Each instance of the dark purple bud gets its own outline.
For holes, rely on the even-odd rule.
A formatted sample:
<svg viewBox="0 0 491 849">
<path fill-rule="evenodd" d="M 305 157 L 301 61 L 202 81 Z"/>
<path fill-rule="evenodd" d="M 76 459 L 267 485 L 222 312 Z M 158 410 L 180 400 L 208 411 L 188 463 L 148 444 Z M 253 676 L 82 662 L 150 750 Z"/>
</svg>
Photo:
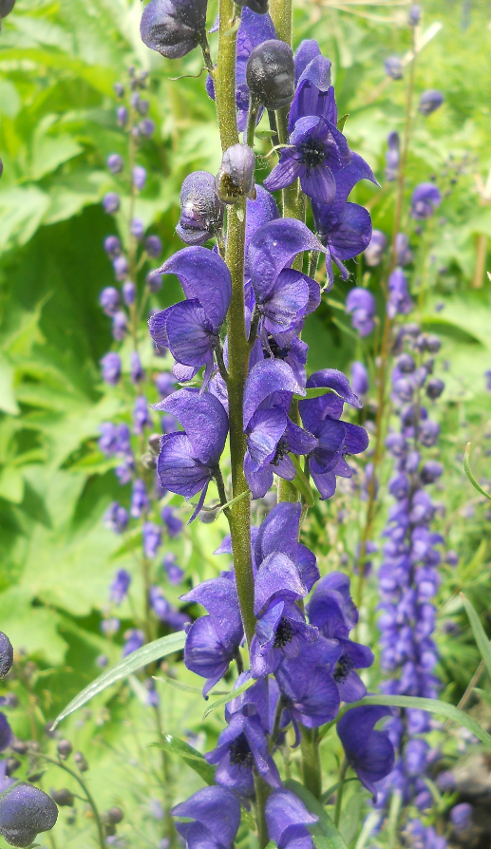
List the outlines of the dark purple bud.
<svg viewBox="0 0 491 849">
<path fill-rule="evenodd" d="M 145 241 L 145 249 L 149 256 L 154 258 L 158 258 L 162 252 L 163 247 L 161 241 L 159 237 L 155 235 L 152 235 L 147 237 Z"/>
<path fill-rule="evenodd" d="M 387 245 L 387 238 L 383 232 L 375 229 L 372 232 L 371 240 L 363 255 L 368 266 L 373 267 L 378 266 L 382 260 L 385 249 Z"/>
<path fill-rule="evenodd" d="M 245 196 L 253 200 L 257 197 L 254 183 L 255 157 L 253 150 L 247 144 L 236 144 L 226 150 L 223 155 L 221 165 L 215 181 L 216 193 L 221 200 L 228 204 L 235 204 L 240 197 Z"/>
<path fill-rule="evenodd" d="M 116 257 L 113 261 L 113 267 L 116 279 L 119 281 L 123 281 L 125 279 L 128 272 L 128 263 L 126 257 L 123 255 Z"/>
<path fill-rule="evenodd" d="M 115 213 L 119 210 L 120 206 L 120 199 L 118 195 L 113 192 L 108 192 L 104 197 L 102 201 L 104 209 L 106 213 L 111 214 Z"/>
<path fill-rule="evenodd" d="M 430 115 L 440 107 L 444 100 L 443 94 L 437 90 L 426 90 L 421 96 L 419 104 L 419 112 L 425 116 Z"/>
<path fill-rule="evenodd" d="M 89 768 L 87 762 L 82 752 L 78 751 L 74 753 L 74 759 L 77 766 L 80 772 L 86 772 Z"/>
<path fill-rule="evenodd" d="M 450 813 L 450 819 L 452 824 L 456 831 L 463 831 L 468 828 L 472 821 L 472 806 L 468 803 L 460 803 L 453 808 Z"/>
<path fill-rule="evenodd" d="M 118 98 L 119 96 L 120 98 L 124 96 L 125 89 L 123 84 L 119 82 L 116 82 L 113 86 L 114 91 Z"/>
<path fill-rule="evenodd" d="M 408 24 L 413 27 L 417 25 L 420 21 L 421 15 L 421 7 L 417 4 L 413 4 L 410 8 L 408 14 Z"/>
<path fill-rule="evenodd" d="M 118 309 L 120 304 L 120 298 L 119 291 L 114 287 L 107 287 L 101 291 L 99 298 L 99 302 L 105 314 L 109 316 L 114 316 Z"/>
<path fill-rule="evenodd" d="M 111 172 L 111 173 L 116 174 L 120 173 L 123 170 L 124 164 L 123 158 L 118 154 L 111 154 L 107 160 L 107 166 Z"/>
<path fill-rule="evenodd" d="M 435 422 L 429 419 L 421 423 L 419 430 L 419 437 L 422 444 L 427 447 L 433 447 L 438 440 L 440 430 L 440 426 Z"/>
<path fill-rule="evenodd" d="M 394 383 L 392 388 L 394 393 L 401 401 L 406 402 L 411 402 L 413 395 L 413 386 L 410 381 L 406 378 L 398 378 Z"/>
<path fill-rule="evenodd" d="M 293 53 L 290 47 L 284 42 L 274 39 L 270 39 L 255 47 L 250 54 L 247 64 L 246 73 L 246 80 L 252 98 L 269 110 L 276 110 L 288 105 L 292 102 L 295 92 L 295 70 Z"/>
<path fill-rule="evenodd" d="M 133 351 L 131 355 L 131 378 L 132 382 L 136 384 L 142 381 L 145 377 L 145 373 L 141 363 L 139 355 L 137 351 Z"/>
<path fill-rule="evenodd" d="M 387 181 L 392 181 L 396 179 L 400 160 L 400 140 L 399 135 L 395 130 L 388 135 L 387 141 L 388 147 L 386 154 L 386 166 L 385 173 Z"/>
<path fill-rule="evenodd" d="M 412 374 L 415 370 L 416 366 L 415 362 L 413 358 L 410 354 L 404 353 L 397 359 L 396 364 L 398 370 L 404 374 Z"/>
<path fill-rule="evenodd" d="M 121 822 L 124 818 L 124 814 L 121 808 L 115 806 L 110 809 L 107 812 L 105 819 L 111 824 L 117 824 Z"/>
<path fill-rule="evenodd" d="M 442 393 L 445 387 L 445 383 L 441 380 L 437 378 L 432 378 L 428 383 L 426 387 L 426 393 L 429 398 L 433 400 L 437 399 Z"/>
<path fill-rule="evenodd" d="M 68 758 L 72 751 L 72 745 L 70 741 L 66 739 L 59 740 L 57 747 L 57 751 L 60 757 L 64 760 Z"/>
<path fill-rule="evenodd" d="M 139 240 L 143 238 L 145 227 L 143 221 L 140 219 L 136 218 L 131 220 L 130 227 L 130 231 L 133 236 Z"/>
<path fill-rule="evenodd" d="M 146 46 L 158 52 L 165 57 L 171 59 L 180 58 L 184 56 L 200 44 L 205 38 L 207 0 L 151 0 L 144 10 L 141 21 L 140 31 L 142 40 Z"/>
<path fill-rule="evenodd" d="M 13 647 L 8 637 L 4 632 L 0 631 L 0 679 L 6 676 L 13 664 Z"/>
<path fill-rule="evenodd" d="M 416 220 L 424 220 L 430 217 L 435 211 L 441 202 L 441 194 L 437 186 L 430 182 L 419 184 L 414 191 L 411 200 L 411 215 Z"/>
<path fill-rule="evenodd" d="M 104 249 L 111 259 L 113 259 L 120 255 L 122 247 L 120 240 L 117 236 L 111 235 L 106 238 L 104 242 Z"/>
<path fill-rule="evenodd" d="M 430 460 L 425 463 L 422 468 L 420 472 L 420 477 L 423 484 L 429 484 L 435 481 L 442 475 L 443 471 L 443 467 L 439 462 Z"/>
<path fill-rule="evenodd" d="M 118 384 L 121 374 L 121 361 L 119 355 L 114 352 L 110 352 L 101 359 L 102 377 L 103 381 L 113 386 Z"/>
<path fill-rule="evenodd" d="M 186 177 L 182 185 L 180 198 L 181 212 L 179 223 L 176 228 L 177 234 L 186 244 L 196 246 L 203 245 L 206 241 L 219 233 L 223 226 L 224 203 L 218 198 L 215 189 L 215 177 L 207 171 L 196 171 Z"/>
<path fill-rule="evenodd" d="M 28 784 L 22 783 L 9 789 L 0 799 L 0 832 L 9 844 L 18 847 L 28 847 L 34 840 L 38 833 L 48 831 L 55 825 L 58 815 L 58 810 L 56 804 L 48 795 L 38 788 Z"/>
<path fill-rule="evenodd" d="M 134 303 L 136 295 L 136 286 L 132 281 L 128 281 L 123 284 L 122 290 L 124 303 L 129 306 Z"/>
<path fill-rule="evenodd" d="M 426 339 L 426 350 L 431 353 L 438 353 L 441 347 L 441 342 L 439 338 L 435 335 L 429 334 Z"/>
<path fill-rule="evenodd" d="M 160 290 L 162 286 L 163 279 L 163 275 L 158 273 L 158 271 L 153 271 L 148 274 L 146 278 L 146 284 L 151 292 L 156 292 Z"/>
<path fill-rule="evenodd" d="M 136 108 L 140 115 L 145 116 L 150 108 L 150 104 L 148 100 L 144 99 L 138 99 L 137 103 L 136 104 Z"/>
<path fill-rule="evenodd" d="M 131 575 L 124 569 L 118 570 L 110 587 L 110 598 L 115 604 L 119 605 L 123 602 L 127 595 L 129 587 L 131 583 Z"/>
<path fill-rule="evenodd" d="M 153 120 L 147 118 L 139 122 L 138 126 L 139 134 L 149 139 L 153 134 L 155 130 L 155 124 Z"/>
<path fill-rule="evenodd" d="M 66 806 L 70 807 L 73 806 L 75 798 L 73 794 L 66 788 L 63 788 L 59 790 L 51 790 L 51 796 L 58 806 Z"/>
<path fill-rule="evenodd" d="M 384 67 L 385 68 L 385 72 L 391 79 L 396 80 L 401 80 L 403 77 L 403 67 L 402 62 L 400 58 L 396 56 L 391 56 L 386 59 Z"/>
<path fill-rule="evenodd" d="M 126 314 L 122 311 L 117 311 L 113 317 L 112 332 L 113 338 L 118 341 L 122 341 L 125 337 L 127 330 L 127 318 Z"/>
<path fill-rule="evenodd" d="M 145 168 L 137 165 L 133 168 L 132 177 L 132 181 L 134 186 L 138 191 L 142 191 L 145 185 L 147 173 Z"/>
<path fill-rule="evenodd" d="M 120 106 L 117 110 L 117 122 L 120 127 L 125 127 L 128 122 L 129 115 L 128 114 L 128 109 L 124 106 Z"/>
</svg>

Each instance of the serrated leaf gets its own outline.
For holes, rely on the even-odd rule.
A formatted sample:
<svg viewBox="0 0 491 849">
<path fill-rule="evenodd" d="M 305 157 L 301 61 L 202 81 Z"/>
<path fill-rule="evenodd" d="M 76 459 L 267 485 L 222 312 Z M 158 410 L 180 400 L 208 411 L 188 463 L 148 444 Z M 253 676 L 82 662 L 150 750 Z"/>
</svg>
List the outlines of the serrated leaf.
<svg viewBox="0 0 491 849">
<path fill-rule="evenodd" d="M 319 820 L 316 824 L 307 827 L 311 833 L 313 842 L 316 849 L 347 849 L 347 845 L 343 837 L 325 810 L 323 805 L 304 787 L 297 781 L 290 779 L 284 782 L 284 786 L 298 796 L 312 814 L 318 816 Z"/>
<path fill-rule="evenodd" d="M 132 653 L 118 664 L 100 676 L 73 699 L 54 721 L 52 728 L 54 729 L 61 721 L 84 705 L 95 696 L 119 681 L 127 677 L 132 673 L 153 662 L 183 649 L 186 638 L 185 633 L 181 631 L 167 636 L 152 642 Z"/>
<path fill-rule="evenodd" d="M 451 704 L 442 701 L 417 697 L 401 696 L 381 696 L 368 696 L 357 702 L 350 704 L 343 712 L 362 705 L 379 705 L 418 709 L 445 717 L 468 729 L 491 750 L 491 735 L 482 728 L 477 721 Z"/>
<path fill-rule="evenodd" d="M 477 481 L 474 477 L 471 471 L 469 463 L 471 447 L 471 443 L 468 443 L 466 447 L 464 458 L 464 470 L 467 477 L 475 489 L 481 494 L 491 501 L 491 495 L 484 490 Z"/>
<path fill-rule="evenodd" d="M 170 734 L 165 734 L 159 742 L 151 745 L 177 755 L 183 759 L 191 769 L 193 769 L 209 786 L 215 783 L 215 768 L 207 762 L 202 754 L 186 742 Z"/>
<path fill-rule="evenodd" d="M 240 695 L 256 683 L 255 679 L 252 678 L 243 685 L 217 700 L 207 708 L 203 716 L 203 721 L 217 708 L 231 701 L 235 698 Z"/>
<path fill-rule="evenodd" d="M 461 592 L 461 597 L 463 601 L 471 626 L 477 646 L 479 650 L 482 659 L 491 678 L 491 649 L 490 642 L 484 630 L 479 617 L 475 609 L 469 599 Z"/>
</svg>

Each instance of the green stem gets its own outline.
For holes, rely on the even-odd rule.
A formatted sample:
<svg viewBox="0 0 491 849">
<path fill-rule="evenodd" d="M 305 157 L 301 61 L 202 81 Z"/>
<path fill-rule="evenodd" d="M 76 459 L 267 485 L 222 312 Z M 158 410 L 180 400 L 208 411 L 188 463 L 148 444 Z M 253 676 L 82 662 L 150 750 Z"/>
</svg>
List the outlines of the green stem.
<svg viewBox="0 0 491 849">
<path fill-rule="evenodd" d="M 334 823 L 337 828 L 339 825 L 341 815 L 342 803 L 346 773 L 348 768 L 348 763 L 345 757 L 341 765 L 339 788 L 336 795 L 336 800 L 334 818 Z"/>
<path fill-rule="evenodd" d="M 215 75 L 216 106 L 222 152 L 239 142 L 236 115 L 235 84 L 236 42 L 238 28 L 235 24 L 235 8 L 232 0 L 219 0 L 219 27 L 218 60 Z"/>
<path fill-rule="evenodd" d="M 256 820 L 257 824 L 259 849 L 265 849 L 269 841 L 268 829 L 265 814 L 265 805 L 270 792 L 269 787 L 260 774 L 254 773 L 254 781 L 256 800 Z"/>
<path fill-rule="evenodd" d="M 293 183 L 282 190 L 283 217 L 288 217 L 303 220 L 303 200 L 301 192 L 299 192 L 299 180 L 297 179 Z M 288 131 L 288 124 L 289 108 L 288 106 L 281 109 L 276 112 L 276 119 L 279 141 L 281 145 L 288 145 L 289 136 Z M 297 267 L 299 258 L 297 258 L 292 266 L 298 270 L 302 269 Z M 300 262 L 303 256 L 300 255 Z"/>
<path fill-rule="evenodd" d="M 276 30 L 277 38 L 292 46 L 293 21 L 293 11 L 292 0 L 270 0 L 270 14 Z"/>
<path fill-rule="evenodd" d="M 302 755 L 302 762 L 303 782 L 305 787 L 319 800 L 322 794 L 322 784 L 321 769 L 319 751 L 319 743 L 315 729 L 311 729 L 302 727 L 301 749 Z"/>
<path fill-rule="evenodd" d="M 259 106 L 260 104 L 251 95 L 249 103 L 249 107 L 247 120 L 246 141 L 247 145 L 253 149 L 254 145 L 254 137 Z"/>
<path fill-rule="evenodd" d="M 165 825 L 167 834 L 166 835 L 169 840 L 170 849 L 175 846 L 177 835 L 174 820 L 170 812 L 172 807 L 173 800 L 172 796 L 173 778 L 169 758 L 164 745 L 164 736 L 159 708 L 158 706 L 154 706 L 158 739 L 161 746 L 162 768 L 162 777 Z"/>
</svg>

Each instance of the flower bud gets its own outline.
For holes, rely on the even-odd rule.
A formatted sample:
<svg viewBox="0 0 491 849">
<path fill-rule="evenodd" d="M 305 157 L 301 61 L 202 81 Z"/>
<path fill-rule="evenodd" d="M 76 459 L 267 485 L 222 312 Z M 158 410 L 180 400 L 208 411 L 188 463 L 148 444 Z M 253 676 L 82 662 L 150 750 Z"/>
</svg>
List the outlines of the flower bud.
<svg viewBox="0 0 491 849">
<path fill-rule="evenodd" d="M 146 46 L 160 53 L 167 58 L 173 59 L 182 57 L 198 46 L 205 36 L 207 0 L 151 0 L 144 10 L 141 21 L 140 31 L 142 40 Z"/>
<path fill-rule="evenodd" d="M 1 178 L 3 171 L 3 163 L 1 157 L 0 158 L 0 178 Z"/>
<path fill-rule="evenodd" d="M 109 214 L 115 213 L 119 210 L 120 206 L 120 199 L 118 195 L 113 192 L 108 192 L 104 197 L 102 202 L 105 212 Z"/>
<path fill-rule="evenodd" d="M 143 136 L 148 138 L 152 136 L 155 130 L 155 125 L 154 121 L 148 118 L 146 118 L 140 122 L 139 121 L 138 127 L 139 133 Z"/>
<path fill-rule="evenodd" d="M 48 831 L 55 825 L 58 815 L 58 810 L 54 801 L 45 793 L 36 787 L 23 783 L 9 789 L 0 799 L 0 832 L 9 844 L 18 847 L 28 847 L 34 840 L 38 833 Z"/>
<path fill-rule="evenodd" d="M 221 231 L 223 224 L 224 204 L 218 197 L 215 190 L 215 178 L 207 171 L 196 171 L 187 176 L 182 185 L 180 198 L 181 206 L 181 215 L 176 230 L 179 237 L 188 245 L 202 245 L 209 239 L 215 236 Z"/>
<path fill-rule="evenodd" d="M 118 341 L 122 341 L 125 337 L 127 330 L 127 319 L 126 314 L 120 310 L 115 313 L 113 317 L 112 334 L 114 339 Z"/>
<path fill-rule="evenodd" d="M 127 260 L 125 256 L 122 255 L 117 257 L 113 261 L 113 267 L 116 279 L 116 280 L 121 281 L 125 279 L 128 272 L 128 264 Z"/>
<path fill-rule="evenodd" d="M 124 814 L 120 807 L 114 806 L 106 812 L 105 818 L 109 823 L 113 824 L 117 824 L 121 822 L 124 818 Z"/>
<path fill-rule="evenodd" d="M 153 271 L 148 274 L 146 278 L 146 284 L 151 292 L 156 292 L 160 290 L 162 286 L 163 275 L 158 273 L 158 271 Z"/>
<path fill-rule="evenodd" d="M 78 750 L 74 755 L 74 759 L 77 766 L 80 772 L 86 772 L 89 768 L 87 762 L 83 754 Z"/>
<path fill-rule="evenodd" d="M 152 235 L 147 237 L 145 241 L 145 249 L 149 256 L 154 258 L 158 258 L 162 252 L 162 243 L 159 237 L 155 235 Z"/>
<path fill-rule="evenodd" d="M 443 94 L 437 90 L 428 90 L 422 93 L 419 104 L 419 110 L 422 115 L 427 116 L 437 110 L 442 104 L 444 100 Z"/>
<path fill-rule="evenodd" d="M 128 119 L 128 109 L 124 106 L 120 106 L 117 110 L 117 122 L 120 127 L 126 126 Z"/>
<path fill-rule="evenodd" d="M 57 746 L 57 750 L 60 757 L 64 760 L 69 757 L 72 751 L 72 745 L 70 741 L 66 739 L 61 739 Z"/>
<path fill-rule="evenodd" d="M 102 377 L 107 384 L 114 386 L 118 384 L 121 374 L 121 361 L 119 355 L 114 352 L 110 352 L 101 359 Z"/>
<path fill-rule="evenodd" d="M 132 181 L 135 188 L 139 191 L 143 190 L 145 186 L 146 179 L 147 173 L 145 168 L 141 166 L 134 166 L 132 174 Z"/>
<path fill-rule="evenodd" d="M 131 220 L 130 227 L 130 231 L 133 236 L 139 240 L 143 238 L 145 227 L 143 221 L 140 219 L 136 218 Z"/>
<path fill-rule="evenodd" d="M 108 158 L 106 164 L 112 174 L 116 174 L 121 172 L 123 170 L 124 164 L 123 158 L 118 154 L 111 154 Z"/>
<path fill-rule="evenodd" d="M 256 192 L 254 183 L 255 157 L 253 150 L 247 144 L 236 144 L 226 150 L 223 155 L 221 165 L 215 181 L 215 187 L 216 193 L 221 200 L 228 204 L 235 204 L 240 197 L 245 196 L 254 200 L 256 196 Z"/>
<path fill-rule="evenodd" d="M 276 110 L 288 105 L 292 102 L 295 91 L 295 70 L 293 53 L 289 45 L 279 40 L 271 39 L 264 42 L 253 49 L 248 60 L 246 70 L 246 79 L 252 98 L 256 100 L 269 110 Z"/>
<path fill-rule="evenodd" d="M 105 314 L 112 317 L 118 310 L 120 303 L 120 296 L 118 290 L 114 287 L 106 287 L 101 292 L 99 298 L 99 302 Z"/>
<path fill-rule="evenodd" d="M 104 249 L 110 258 L 113 259 L 120 255 L 122 247 L 120 240 L 117 236 L 111 235 L 106 238 L 104 242 Z"/>
<path fill-rule="evenodd" d="M 382 231 L 375 229 L 372 233 L 371 241 L 363 253 L 367 266 L 371 267 L 376 267 L 381 263 L 385 249 L 387 245 L 387 239 L 385 235 Z"/>
<path fill-rule="evenodd" d="M 136 286 L 132 281 L 128 281 L 124 283 L 122 289 L 123 295 L 123 299 L 126 305 L 129 306 L 135 301 L 136 293 Z"/>
<path fill-rule="evenodd" d="M 263 15 L 268 12 L 268 0 L 237 0 L 237 5 L 241 7 L 249 8 L 254 13 Z"/>
<path fill-rule="evenodd" d="M 115 82 L 113 86 L 114 91 L 117 97 L 123 97 L 125 89 L 123 84 L 119 82 Z"/>
<path fill-rule="evenodd" d="M 445 387 L 445 385 L 443 381 L 437 378 L 432 378 L 428 383 L 426 389 L 426 393 L 429 398 L 433 400 L 437 399 L 442 393 Z"/>
<path fill-rule="evenodd" d="M 408 22 L 409 26 L 416 26 L 420 22 L 421 14 L 421 7 L 417 4 L 413 4 L 410 8 L 408 14 Z"/>
<path fill-rule="evenodd" d="M 401 60 L 398 56 L 391 56 L 386 59 L 384 67 L 385 67 L 385 72 L 391 79 L 396 80 L 401 80 L 403 77 L 403 68 Z"/>
<path fill-rule="evenodd" d="M 5 677 L 9 671 L 13 663 L 13 647 L 8 637 L 4 632 L 0 631 L 0 678 Z"/>
<path fill-rule="evenodd" d="M 58 806 L 66 806 L 71 807 L 74 803 L 74 796 L 67 788 L 63 788 L 59 790 L 51 790 L 51 796 Z"/>
</svg>

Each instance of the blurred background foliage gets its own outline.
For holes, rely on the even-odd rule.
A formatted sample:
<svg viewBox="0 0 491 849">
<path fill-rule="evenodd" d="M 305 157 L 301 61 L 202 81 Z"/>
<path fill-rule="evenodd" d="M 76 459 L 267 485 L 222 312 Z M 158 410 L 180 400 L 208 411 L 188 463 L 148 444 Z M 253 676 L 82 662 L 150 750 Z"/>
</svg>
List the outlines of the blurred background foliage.
<svg viewBox="0 0 491 849">
<path fill-rule="evenodd" d="M 157 132 L 142 145 L 141 160 L 150 175 L 134 212 L 163 239 L 165 259 L 182 245 L 174 233 L 181 180 L 193 169 L 217 170 L 220 154 L 212 101 L 206 97 L 198 52 L 172 63 L 146 49 L 139 40 L 140 0 L 18 0 L 13 13 L 4 21 L 0 41 L 0 152 L 5 166 L 0 186 L 0 591 L 1 629 L 39 665 L 31 686 L 38 699 L 35 718 L 26 710 L 26 728 L 15 728 L 21 736 L 34 721 L 43 724 L 97 674 L 96 657 L 103 653 L 115 662 L 121 649 L 100 633 L 99 623 L 114 570 L 131 565 L 132 553 L 102 525 L 102 513 L 119 492 L 110 464 L 96 451 L 99 423 L 116 415 L 123 401 L 101 383 L 99 359 L 111 346 L 110 327 L 98 304 L 99 291 L 114 282 L 102 240 L 114 230 L 99 201 L 116 184 L 104 165 L 109 153 L 125 151 L 125 138 L 116 125 L 114 86 L 132 64 L 151 73 L 148 95 Z M 477 190 L 491 168 L 489 82 L 491 78 L 490 5 L 484 0 L 424 0 L 424 30 L 441 23 L 417 59 L 416 92 L 438 87 L 445 94 L 445 106 L 428 118 L 416 120 L 408 165 L 407 198 L 416 183 L 435 177 L 445 197 L 417 255 L 412 288 L 426 287 L 418 319 L 442 337 L 446 387 L 441 409 L 446 514 L 440 518 L 461 561 L 443 576 L 440 639 L 445 697 L 457 702 L 480 660 L 458 597 L 460 589 L 468 593 L 491 634 L 491 567 L 488 510 L 462 475 L 464 444 L 474 442 L 473 469 L 482 482 L 490 478 L 491 396 L 485 389 L 484 370 L 491 368 L 491 284 L 483 274 L 476 279 L 476 240 L 491 237 L 491 203 Z M 375 227 L 391 232 L 394 190 L 383 179 L 387 133 L 401 129 L 404 118 L 404 86 L 385 77 L 382 63 L 389 54 L 405 55 L 411 47 L 404 2 L 359 3 L 351 0 L 300 1 L 295 5 L 295 39 L 315 38 L 332 61 L 339 113 L 349 115 L 345 130 L 351 147 L 368 159 L 382 187 L 361 183 L 352 195 L 371 210 Z M 151 723 L 128 696 L 140 686 L 137 679 L 67 724 L 78 743 L 101 766 L 94 779 L 97 792 L 112 805 L 130 791 L 145 809 L 145 775 L 134 768 L 135 754 L 151 740 Z M 340 307 L 363 266 L 352 263 L 349 283 L 338 280 L 324 306 L 308 321 L 305 336 L 311 347 L 311 370 L 328 366 L 348 369 L 355 345 L 348 321 Z M 212 525 L 192 525 L 175 549 L 188 576 L 210 577 L 219 570 L 210 555 L 225 533 L 223 521 Z M 358 539 L 358 520 L 336 522 L 343 503 L 342 494 L 325 508 L 335 530 L 325 537 L 311 524 L 324 565 L 337 567 L 344 552 L 352 558 Z M 165 686 L 167 719 L 175 734 L 200 728 L 201 704 Z M 166 281 L 154 304 L 164 306 L 175 301 L 176 289 Z M 450 638 L 443 627 L 450 616 L 460 634 Z M 134 731 L 126 739 L 116 734 L 122 720 Z M 200 732 L 218 733 L 213 715 Z M 85 831 L 79 828 L 72 845 L 84 847 Z M 375 617 L 365 624 L 376 646 Z M 122 608 L 122 619 L 131 622 L 130 609 Z M 209 4 L 210 26 L 216 10 Z"/>
</svg>

